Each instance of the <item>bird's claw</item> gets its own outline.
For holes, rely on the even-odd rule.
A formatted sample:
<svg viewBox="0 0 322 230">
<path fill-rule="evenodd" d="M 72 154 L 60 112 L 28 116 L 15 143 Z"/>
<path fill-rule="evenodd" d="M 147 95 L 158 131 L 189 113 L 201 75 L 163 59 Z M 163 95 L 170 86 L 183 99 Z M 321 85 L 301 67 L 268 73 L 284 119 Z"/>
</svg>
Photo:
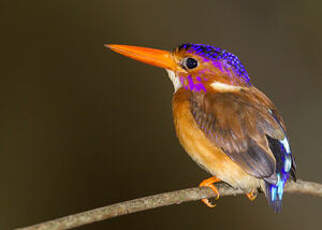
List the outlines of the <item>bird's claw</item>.
<svg viewBox="0 0 322 230">
<path fill-rule="evenodd" d="M 208 187 L 212 189 L 217 196 L 216 196 L 215 200 L 218 200 L 220 196 L 220 195 L 217 189 L 213 184 L 220 181 L 221 180 L 216 177 L 213 177 L 209 178 L 205 180 L 204 180 L 200 183 L 199 187 Z M 217 205 L 211 203 L 209 200 L 210 199 L 202 199 L 202 202 L 208 206 L 208 207 L 213 208 Z"/>
<path fill-rule="evenodd" d="M 257 192 L 253 191 L 246 194 L 246 195 L 250 201 L 251 201 L 255 200 L 257 196 Z"/>
</svg>

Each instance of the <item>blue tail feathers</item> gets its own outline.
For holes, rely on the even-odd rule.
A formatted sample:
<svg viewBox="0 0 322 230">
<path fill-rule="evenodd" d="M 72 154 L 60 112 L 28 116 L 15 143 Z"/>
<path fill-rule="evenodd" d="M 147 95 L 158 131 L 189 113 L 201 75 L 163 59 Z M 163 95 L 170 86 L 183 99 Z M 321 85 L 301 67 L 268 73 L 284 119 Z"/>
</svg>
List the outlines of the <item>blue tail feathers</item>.
<svg viewBox="0 0 322 230">
<path fill-rule="evenodd" d="M 277 179 L 276 183 L 272 184 L 272 183 L 265 182 L 266 192 L 266 196 L 269 204 L 277 214 L 281 210 L 283 193 L 284 191 L 284 187 L 288 179 L 290 174 L 291 174 L 295 180 L 295 168 L 294 159 L 293 159 L 287 137 L 281 140 L 274 139 L 268 136 L 267 137 L 269 144 L 270 148 L 275 156 L 276 162 L 276 173 Z"/>
<path fill-rule="evenodd" d="M 266 192 L 266 196 L 269 204 L 273 209 L 276 213 L 280 212 L 282 204 L 282 200 L 284 189 L 285 184 L 288 178 L 288 175 L 284 175 L 284 178 L 281 178 L 280 174 L 277 174 L 278 180 L 277 184 L 271 184 L 267 182 L 265 182 Z"/>
</svg>

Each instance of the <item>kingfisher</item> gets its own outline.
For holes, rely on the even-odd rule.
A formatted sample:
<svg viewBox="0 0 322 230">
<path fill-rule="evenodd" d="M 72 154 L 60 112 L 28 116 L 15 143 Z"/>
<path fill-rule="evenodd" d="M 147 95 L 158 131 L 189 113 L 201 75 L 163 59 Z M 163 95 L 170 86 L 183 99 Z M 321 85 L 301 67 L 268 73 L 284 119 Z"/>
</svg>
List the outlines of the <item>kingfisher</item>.
<svg viewBox="0 0 322 230">
<path fill-rule="evenodd" d="M 214 184 L 221 181 L 235 188 L 242 189 L 250 200 L 254 200 L 259 191 L 263 191 L 269 204 L 275 212 L 280 212 L 284 187 L 289 179 L 296 181 L 296 168 L 287 135 L 284 121 L 276 107 L 264 93 L 252 85 L 249 74 L 237 56 L 223 49 L 209 45 L 185 43 L 170 51 L 135 46 L 111 44 L 105 46 L 118 53 L 136 60 L 165 69 L 174 87 L 172 103 L 173 118 L 177 136 L 181 144 L 188 155 L 212 176 L 201 182 L 199 186 L 210 187 L 215 193 L 218 199 L 220 194 Z M 201 200 L 209 207 L 216 206 L 207 199 Z"/>
</svg>

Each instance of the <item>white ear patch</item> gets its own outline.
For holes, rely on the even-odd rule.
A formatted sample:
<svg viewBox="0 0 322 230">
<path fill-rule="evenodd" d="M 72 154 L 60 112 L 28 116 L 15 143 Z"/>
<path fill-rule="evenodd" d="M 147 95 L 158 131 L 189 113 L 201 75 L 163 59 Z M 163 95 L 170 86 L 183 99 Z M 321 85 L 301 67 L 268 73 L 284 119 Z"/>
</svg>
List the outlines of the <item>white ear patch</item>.
<svg viewBox="0 0 322 230">
<path fill-rule="evenodd" d="M 215 81 L 216 82 L 214 82 L 210 85 L 212 88 L 221 92 L 233 92 L 238 91 L 242 89 L 242 87 L 236 86 L 231 85 Z"/>
<path fill-rule="evenodd" d="M 178 76 L 176 76 L 174 72 L 170 70 L 166 69 L 167 72 L 169 77 L 173 84 L 175 92 L 182 87 L 182 84 Z"/>
</svg>

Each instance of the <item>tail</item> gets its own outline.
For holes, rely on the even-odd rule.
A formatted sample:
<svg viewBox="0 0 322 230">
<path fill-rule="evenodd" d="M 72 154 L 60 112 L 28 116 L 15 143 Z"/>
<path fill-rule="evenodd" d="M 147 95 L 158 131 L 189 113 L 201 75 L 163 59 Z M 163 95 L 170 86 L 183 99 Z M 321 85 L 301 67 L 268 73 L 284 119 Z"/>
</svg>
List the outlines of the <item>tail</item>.
<svg viewBox="0 0 322 230">
<path fill-rule="evenodd" d="M 270 148 L 275 156 L 276 162 L 276 183 L 272 183 L 272 180 L 265 180 L 265 190 L 266 198 L 269 204 L 273 209 L 275 213 L 279 213 L 281 209 L 282 205 L 282 199 L 285 185 L 290 175 L 292 176 L 293 180 L 296 180 L 295 173 L 295 162 L 291 152 L 290 147 L 288 141 L 286 137 L 282 140 L 277 140 L 267 136 L 269 143 Z"/>
<path fill-rule="evenodd" d="M 277 183 L 278 184 L 271 184 L 267 182 L 265 182 L 266 196 L 266 198 L 270 206 L 271 206 L 275 213 L 279 213 L 281 210 L 282 204 L 282 200 L 284 189 L 285 184 L 288 178 L 282 179 L 281 180 L 279 174 L 277 174 L 279 179 Z"/>
</svg>

